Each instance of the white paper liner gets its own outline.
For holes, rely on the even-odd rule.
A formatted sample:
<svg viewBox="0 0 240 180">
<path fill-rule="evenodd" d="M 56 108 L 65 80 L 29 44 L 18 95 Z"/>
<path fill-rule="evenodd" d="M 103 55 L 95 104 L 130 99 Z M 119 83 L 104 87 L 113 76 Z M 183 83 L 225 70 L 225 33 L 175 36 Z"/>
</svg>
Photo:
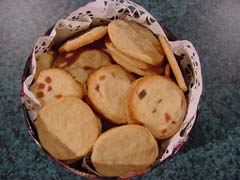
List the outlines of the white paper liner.
<svg viewBox="0 0 240 180">
<path fill-rule="evenodd" d="M 118 19 L 133 20 L 149 28 L 153 33 L 157 35 L 161 34 L 165 35 L 163 30 L 155 18 L 142 7 L 128 0 L 96 0 L 73 12 L 65 18 L 58 21 L 55 25 L 49 36 L 40 37 L 36 43 L 32 52 L 31 67 L 31 72 L 24 82 L 23 87 L 24 96 L 22 98 L 22 102 L 26 105 L 30 119 L 35 125 L 35 120 L 40 107 L 40 103 L 28 89 L 32 82 L 36 69 L 36 56 L 50 49 L 53 45 L 62 41 L 74 34 L 86 29 L 90 26 L 102 25 L 103 24 L 114 19 Z M 156 161 L 161 162 L 173 154 L 177 152 L 178 148 L 187 140 L 190 131 L 195 121 L 198 105 L 202 91 L 202 80 L 200 63 L 198 55 L 194 47 L 191 42 L 185 40 L 179 41 L 169 42 L 173 50 L 177 57 L 189 90 L 187 95 L 188 105 L 187 115 L 181 128 L 170 140 L 170 142 L 162 157 Z"/>
</svg>

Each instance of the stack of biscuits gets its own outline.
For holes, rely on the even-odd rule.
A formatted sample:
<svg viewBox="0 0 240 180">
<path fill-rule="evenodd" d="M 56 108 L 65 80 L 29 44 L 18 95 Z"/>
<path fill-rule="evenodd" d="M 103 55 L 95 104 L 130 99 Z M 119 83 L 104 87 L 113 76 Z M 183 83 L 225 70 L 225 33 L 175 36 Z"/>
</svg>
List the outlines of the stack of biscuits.
<svg viewBox="0 0 240 180">
<path fill-rule="evenodd" d="M 179 66 L 165 37 L 161 35 L 157 37 L 147 28 L 133 21 L 119 20 L 112 21 L 106 26 L 92 27 L 69 39 L 51 50 L 40 55 L 36 59 L 36 71 L 33 84 L 29 87 L 31 91 L 39 101 L 41 106 L 36 122 L 36 126 L 41 144 L 52 156 L 67 163 L 76 162 L 85 156 L 91 156 L 91 162 L 96 171 L 103 176 L 123 176 L 148 169 L 160 155 L 159 142 L 171 137 L 179 130 L 187 111 L 187 103 L 184 94 L 187 88 Z M 104 128 L 107 121 L 112 124 L 111 128 Z"/>
</svg>

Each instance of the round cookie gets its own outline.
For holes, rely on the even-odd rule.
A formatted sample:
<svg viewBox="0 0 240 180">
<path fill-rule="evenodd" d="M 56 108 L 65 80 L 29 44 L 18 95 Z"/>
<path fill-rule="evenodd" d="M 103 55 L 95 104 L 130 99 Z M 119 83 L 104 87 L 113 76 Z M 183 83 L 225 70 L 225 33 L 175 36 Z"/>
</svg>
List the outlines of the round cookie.
<svg viewBox="0 0 240 180">
<path fill-rule="evenodd" d="M 30 90 L 33 92 L 36 97 L 40 102 L 42 106 L 51 101 L 54 99 L 58 99 L 64 96 L 74 96 L 80 98 L 82 98 L 83 94 L 83 86 L 79 83 L 67 72 L 61 69 L 53 68 L 55 69 L 49 69 L 41 71 L 37 79 Z"/>
<path fill-rule="evenodd" d="M 108 119 L 113 122 L 117 124 L 122 124 L 127 123 L 126 118 L 124 107 L 124 103 L 127 92 L 127 90 L 131 83 L 130 75 L 126 72 L 120 66 L 116 65 L 108 65 L 100 68 L 92 72 L 89 77 L 87 81 L 88 97 L 95 109 Z"/>
<path fill-rule="evenodd" d="M 179 129 L 182 123 L 186 113 L 187 106 L 185 97 L 182 91 L 175 83 L 168 79 L 162 76 L 155 75 L 153 76 L 147 76 L 142 78 L 138 80 L 137 84 L 136 84 L 129 88 L 127 102 L 127 106 L 129 114 L 133 122 L 136 121 L 142 124 L 149 129 L 156 138 L 160 139 L 164 139 L 169 137 L 176 133 Z"/>
<path fill-rule="evenodd" d="M 163 63 L 164 57 L 163 53 L 160 50 L 161 46 L 157 39 L 152 32 L 145 27 L 136 23 L 124 21 L 125 20 L 117 20 L 111 21 L 111 22 L 108 26 L 108 33 L 112 43 L 113 43 L 116 48 L 124 54 L 141 61 L 152 65 L 158 65 Z"/>
<path fill-rule="evenodd" d="M 52 156 L 60 160 L 76 160 L 88 154 L 92 149 L 92 147 L 96 140 L 100 132 L 98 121 L 96 117 L 89 106 L 80 99 L 76 97 L 62 97 L 61 99 L 55 100 L 49 103 L 42 108 L 39 112 L 36 123 L 39 138 L 42 145 Z"/>
<path fill-rule="evenodd" d="M 54 63 L 54 67 L 57 67 L 62 68 L 67 71 L 79 82 L 84 86 L 85 91 L 86 93 L 86 81 L 90 72 L 102 66 L 111 64 L 110 59 L 106 53 L 102 51 L 94 49 L 87 49 L 80 52 L 81 53 L 75 52 L 78 54 L 76 55 L 72 54 L 75 53 L 74 51 L 66 54 L 60 58 L 57 59 Z M 61 62 L 57 62 L 58 59 Z M 70 65 L 69 61 L 70 62 L 73 61 Z M 71 58 L 76 58 L 72 60 L 71 59 Z"/>
<path fill-rule="evenodd" d="M 72 51 L 77 49 L 81 47 L 89 44 L 92 43 L 97 40 L 102 38 L 103 37 L 107 34 L 107 26 L 99 26 L 97 27 L 91 28 L 91 29 L 87 31 L 82 34 L 81 35 L 69 40 L 62 45 L 59 49 L 58 52 L 60 53 Z"/>
<path fill-rule="evenodd" d="M 112 57 L 117 63 L 125 68 L 129 71 L 142 76 L 158 74 L 162 74 L 164 70 L 164 67 L 161 65 L 158 66 L 151 69 L 151 66 L 144 63 L 146 69 L 142 69 L 138 67 L 141 67 L 135 62 L 142 63 L 144 62 L 138 61 L 138 60 L 128 56 L 122 53 L 114 47 L 113 43 L 109 42 L 105 42 L 105 44 L 108 49 L 109 50 Z"/>
<path fill-rule="evenodd" d="M 93 150 L 91 158 L 92 163 L 95 168 L 101 175 L 106 176 L 121 176 L 128 175 L 129 173 L 142 171 L 146 169 L 153 164 L 156 159 L 158 155 L 158 147 L 156 141 L 152 135 L 149 130 L 139 125 L 124 125 L 109 130 L 104 133 L 98 138 L 93 147 Z"/>
</svg>

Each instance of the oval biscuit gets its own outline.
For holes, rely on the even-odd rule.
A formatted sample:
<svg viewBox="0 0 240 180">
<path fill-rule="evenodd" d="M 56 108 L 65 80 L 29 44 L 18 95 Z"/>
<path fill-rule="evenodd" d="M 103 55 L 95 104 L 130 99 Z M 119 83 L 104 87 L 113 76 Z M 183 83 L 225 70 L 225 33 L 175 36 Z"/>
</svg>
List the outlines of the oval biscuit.
<svg viewBox="0 0 240 180">
<path fill-rule="evenodd" d="M 179 129 L 182 123 L 186 113 L 187 106 L 185 97 L 182 91 L 175 83 L 168 79 L 162 76 L 155 75 L 153 76 L 147 76 L 142 78 L 138 80 L 137 84 L 136 84 L 129 88 L 127 102 L 127 106 L 130 117 L 133 119 L 132 122 L 136 121 L 142 124 L 150 130 L 156 138 L 160 139 L 164 139 L 169 137 L 176 133 Z"/>
<path fill-rule="evenodd" d="M 161 50 L 160 52 L 161 46 L 159 42 L 152 32 L 145 27 L 136 23 L 124 21 L 125 20 L 117 20 L 111 21 L 111 22 L 108 26 L 108 33 L 111 40 L 114 45 L 118 50 L 127 55 L 131 57 L 142 61 L 143 62 L 153 65 L 158 65 L 163 63 L 164 57 L 164 56 Z"/>
<path fill-rule="evenodd" d="M 113 43 L 109 42 L 104 43 L 109 50 L 111 55 L 114 60 L 115 61 L 120 65 L 125 68 L 130 72 L 143 76 L 150 75 L 158 74 L 162 74 L 164 70 L 164 68 L 162 65 L 158 66 L 157 66 L 153 68 L 149 65 L 145 67 L 147 69 L 142 69 L 138 67 L 140 66 L 134 65 L 135 62 L 135 65 L 138 60 L 137 60 L 124 54 L 119 51 L 114 47 Z"/>
<path fill-rule="evenodd" d="M 100 68 L 92 72 L 87 80 L 88 96 L 91 102 L 95 109 L 108 119 L 113 122 L 119 124 L 127 123 L 126 117 L 124 109 L 124 105 L 125 97 L 127 93 L 127 90 L 131 83 L 131 80 L 128 74 L 120 66 L 116 65 L 108 65 Z"/>
<path fill-rule="evenodd" d="M 65 97 L 53 101 L 49 103 L 40 110 L 37 119 L 36 124 L 39 138 L 41 143 L 46 150 L 54 157 L 60 160 L 65 160 L 69 161 L 79 159 L 90 152 L 97 138 L 100 133 L 99 123 L 96 117 L 92 111 L 89 106 L 80 99 L 76 97 Z"/>
<path fill-rule="evenodd" d="M 97 40 L 102 38 L 103 37 L 107 34 L 107 26 L 100 26 L 92 28 L 91 29 L 78 36 L 74 38 L 69 40 L 62 45 L 59 49 L 58 52 L 60 53 L 72 51 L 77 49 L 81 47 L 89 44 L 92 43 Z"/>
<path fill-rule="evenodd" d="M 158 147 L 156 141 L 152 135 L 149 130 L 139 125 L 126 125 L 114 128 L 109 130 L 104 133 L 99 137 L 94 145 L 92 154 L 91 159 L 93 164 L 95 168 L 101 175 L 108 176 L 123 176 L 133 172 L 137 172 L 142 171 L 149 167 L 156 159 L 158 155 Z"/>
</svg>

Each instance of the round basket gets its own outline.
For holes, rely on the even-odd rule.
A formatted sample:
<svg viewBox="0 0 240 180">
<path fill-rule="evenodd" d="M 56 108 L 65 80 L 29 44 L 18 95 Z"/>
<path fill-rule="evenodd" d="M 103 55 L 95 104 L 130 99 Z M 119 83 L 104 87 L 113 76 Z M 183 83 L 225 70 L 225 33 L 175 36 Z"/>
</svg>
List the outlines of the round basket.
<svg viewBox="0 0 240 180">
<path fill-rule="evenodd" d="M 60 20 L 45 33 L 44 36 L 40 37 L 30 54 L 25 65 L 22 77 L 21 99 L 26 122 L 29 129 L 28 132 L 38 146 L 44 150 L 52 159 L 65 168 L 78 175 L 93 179 L 125 179 L 146 173 L 157 167 L 165 160 L 173 155 L 180 150 L 188 138 L 188 135 L 196 119 L 198 105 L 202 91 L 202 80 L 200 63 L 199 58 L 195 49 L 191 42 L 185 40 L 181 41 L 172 33 L 166 28 L 162 26 L 142 7 L 130 1 L 126 0 L 126 1 L 111 0 L 102 1 L 98 0 L 88 4 L 71 13 L 68 17 Z M 106 20 L 110 21 L 118 18 L 122 18 L 128 20 L 133 20 L 144 25 L 150 29 L 156 34 L 156 32 L 164 34 L 168 39 L 183 73 L 186 82 L 189 90 L 185 93 L 188 103 L 188 110 L 183 124 L 179 131 L 164 143 L 165 148 L 160 158 L 148 169 L 142 172 L 133 173 L 123 177 L 105 177 L 98 174 L 91 165 L 90 158 L 86 157 L 74 164 L 68 165 L 63 162 L 58 160 L 53 157 L 46 151 L 42 148 L 35 125 L 35 120 L 38 109 L 40 109 L 39 105 L 36 100 L 28 89 L 32 82 L 36 66 L 35 57 L 50 48 L 52 44 L 57 43 L 73 34 L 82 30 L 80 25 L 84 23 L 88 22 L 88 25 L 92 23 L 102 23 Z M 99 12 L 100 8 L 103 12 Z M 109 11 L 110 8 L 113 11 Z"/>
</svg>

